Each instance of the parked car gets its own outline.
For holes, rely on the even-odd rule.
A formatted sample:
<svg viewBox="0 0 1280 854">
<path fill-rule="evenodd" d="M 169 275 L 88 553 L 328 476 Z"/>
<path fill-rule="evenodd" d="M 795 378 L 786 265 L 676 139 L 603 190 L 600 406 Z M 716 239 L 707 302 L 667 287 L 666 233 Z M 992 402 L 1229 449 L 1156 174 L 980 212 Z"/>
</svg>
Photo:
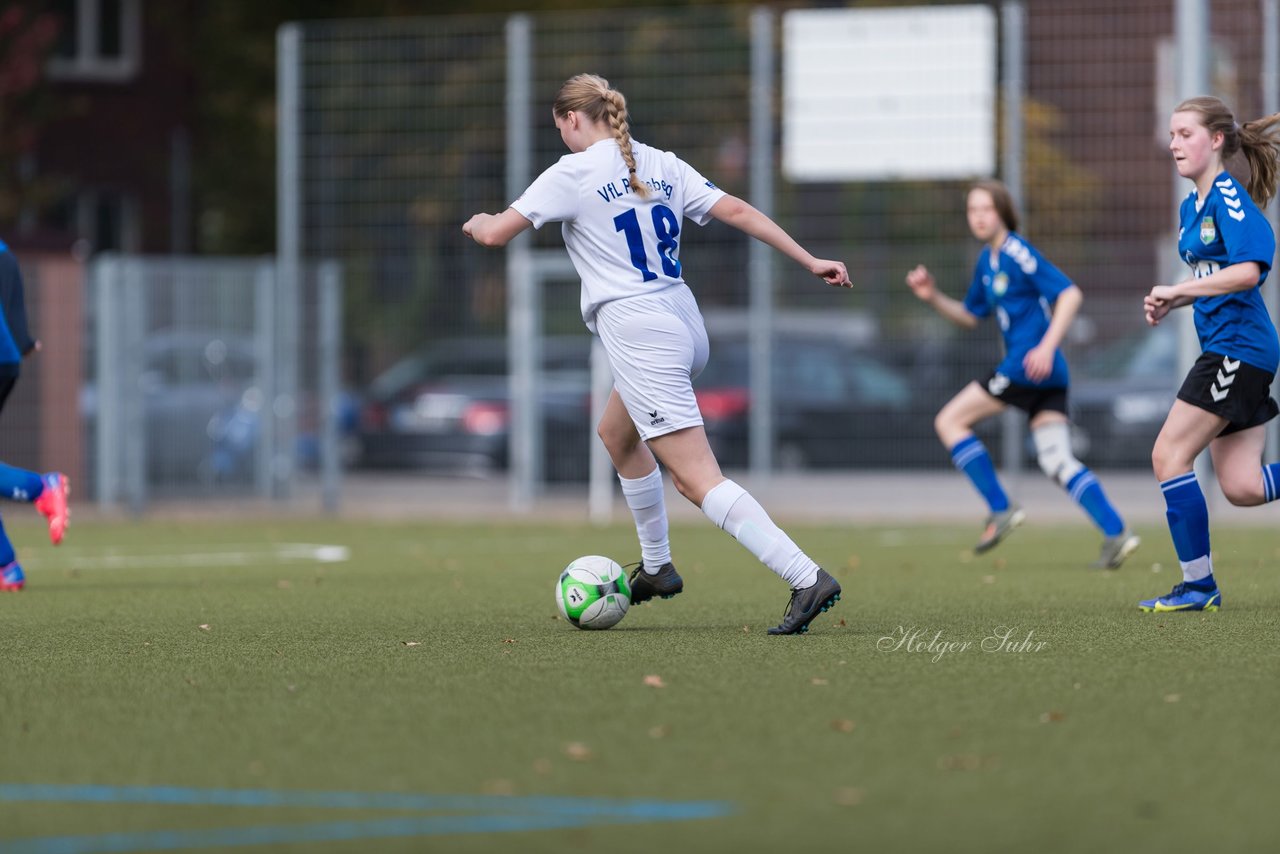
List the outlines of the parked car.
<svg viewBox="0 0 1280 854">
<path fill-rule="evenodd" d="M 1145 468 L 1151 466 L 1151 452 L 1154 442 L 1173 403 L 1182 378 L 1178 371 L 1178 329 L 1171 323 L 1124 336 L 1096 350 L 1072 366 L 1071 410 L 1075 428 L 1073 440 L 1077 454 L 1091 466 Z"/>
<path fill-rule="evenodd" d="M 908 371 L 881 357 L 875 347 L 858 345 L 842 338 L 788 332 L 774 335 L 772 369 L 776 442 L 775 463 L 782 469 L 859 466 L 864 467 L 896 467 L 937 463 L 940 455 L 932 429 L 932 418 L 938 402 L 922 398 L 913 387 Z M 694 384 L 708 437 L 721 465 L 740 468 L 748 463 L 750 398 L 748 342 L 742 337 L 713 336 L 709 364 Z"/>
<path fill-rule="evenodd" d="M 373 380 L 366 394 L 358 428 L 359 465 L 367 467 L 415 467 L 480 476 L 507 469 L 511 417 L 506 341 L 495 338 L 444 340 L 403 358 Z M 590 439 L 590 336 L 553 336 L 543 340 L 540 409 L 544 434 L 544 474 L 548 480 L 581 480 L 587 477 Z"/>
</svg>

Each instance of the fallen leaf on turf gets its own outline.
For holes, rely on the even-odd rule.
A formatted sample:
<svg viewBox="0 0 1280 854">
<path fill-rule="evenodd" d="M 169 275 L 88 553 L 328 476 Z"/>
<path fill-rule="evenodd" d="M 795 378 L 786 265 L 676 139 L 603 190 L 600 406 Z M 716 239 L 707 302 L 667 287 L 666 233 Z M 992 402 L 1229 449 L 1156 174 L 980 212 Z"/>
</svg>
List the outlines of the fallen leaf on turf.
<svg viewBox="0 0 1280 854">
<path fill-rule="evenodd" d="M 277 585 L 276 585 L 278 589 L 290 589 L 292 585 L 291 581 L 283 579 L 277 581 Z"/>
<path fill-rule="evenodd" d="M 517 643 L 517 640 L 513 638 L 505 638 L 501 643 L 508 644 L 513 644 Z"/>
<path fill-rule="evenodd" d="M 593 754 L 590 748 L 585 744 L 581 742 L 572 742 L 565 745 L 564 752 L 568 758 L 574 761 L 583 762 L 589 761 L 593 758 Z"/>
<path fill-rule="evenodd" d="M 1166 703 L 1174 703 L 1178 702 L 1181 698 L 1180 694 L 1175 693 L 1171 694 L 1165 695 L 1164 699 Z"/>
<path fill-rule="evenodd" d="M 846 569 L 855 570 L 859 568 L 861 563 L 860 557 L 857 555 L 850 555 L 846 562 Z"/>
<path fill-rule="evenodd" d="M 856 725 L 853 720 L 845 719 L 837 719 L 831 721 L 831 728 L 836 731 L 847 733 L 854 731 Z"/>
<path fill-rule="evenodd" d="M 982 583 L 987 584 L 993 584 L 996 580 L 994 575 L 984 575 L 982 578 Z"/>
<path fill-rule="evenodd" d="M 824 678 L 818 677 L 812 677 L 811 680 L 811 684 L 817 686 L 824 686 L 829 684 L 828 680 Z"/>
<path fill-rule="evenodd" d="M 648 686 L 658 688 L 664 688 L 666 685 L 661 676 L 652 674 L 644 676 L 643 683 Z"/>
<path fill-rule="evenodd" d="M 834 794 L 834 801 L 837 805 L 846 806 L 855 806 L 861 804 L 865 793 L 863 789 L 854 787 L 841 787 L 836 790 Z"/>
<path fill-rule="evenodd" d="M 749 633 L 750 629 L 748 625 L 743 625 L 742 630 L 744 634 L 745 634 Z"/>
<path fill-rule="evenodd" d="M 291 693 L 295 693 L 297 689 L 296 685 L 291 684 L 286 686 L 286 690 Z"/>
<path fill-rule="evenodd" d="M 957 755 L 939 757 L 938 764 L 939 770 L 953 770 L 972 771 L 994 766 L 996 762 L 995 757 L 986 757 L 975 754 L 959 754 Z"/>
<path fill-rule="evenodd" d="M 420 645 L 420 642 L 414 641 L 401 641 L 402 645 L 409 647 L 415 647 Z"/>
<path fill-rule="evenodd" d="M 195 687 L 199 684 L 194 678 L 190 677 L 184 677 L 184 681 L 189 685 Z"/>
<path fill-rule="evenodd" d="M 839 627 L 847 627 L 846 619 L 842 618 L 835 624 Z"/>
<path fill-rule="evenodd" d="M 511 795 L 514 791 L 514 787 L 511 781 L 506 779 L 497 779 L 486 781 L 482 786 L 482 790 L 485 794 L 496 795 Z"/>
<path fill-rule="evenodd" d="M 1056 710 L 1052 710 L 1042 714 L 1040 717 L 1040 723 L 1053 723 L 1060 722 L 1066 718 L 1065 713 Z"/>
<path fill-rule="evenodd" d="M 1007 566 L 1007 559 L 1002 557 L 996 558 L 993 562 L 993 567 L 998 570 L 1004 570 Z"/>
<path fill-rule="evenodd" d="M 536 774 L 544 776 L 550 773 L 553 767 L 551 761 L 545 758 L 538 758 L 533 763 L 533 769 Z"/>
<path fill-rule="evenodd" d="M 201 624 L 197 627 L 202 630 L 208 631 L 212 628 L 210 624 Z"/>
<path fill-rule="evenodd" d="M 651 727 L 648 731 L 649 737 L 656 740 L 664 738 L 670 733 L 670 727 L 664 724 Z"/>
</svg>

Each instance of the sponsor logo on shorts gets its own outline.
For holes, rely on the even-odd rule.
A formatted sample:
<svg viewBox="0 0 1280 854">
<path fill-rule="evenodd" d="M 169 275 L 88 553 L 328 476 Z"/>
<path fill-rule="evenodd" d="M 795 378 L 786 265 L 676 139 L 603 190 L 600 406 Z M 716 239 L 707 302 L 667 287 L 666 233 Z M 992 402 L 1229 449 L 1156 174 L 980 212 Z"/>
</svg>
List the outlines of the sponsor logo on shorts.
<svg viewBox="0 0 1280 854">
<path fill-rule="evenodd" d="M 665 422 L 665 417 L 660 417 L 657 410 L 649 412 L 648 413 L 651 419 L 650 423 L 652 427 Z"/>
<path fill-rule="evenodd" d="M 997 373 L 988 381 L 987 388 L 992 396 L 998 397 L 1004 393 L 1009 387 L 1011 383 L 1010 379 L 1005 375 L 1001 373 Z"/>
</svg>

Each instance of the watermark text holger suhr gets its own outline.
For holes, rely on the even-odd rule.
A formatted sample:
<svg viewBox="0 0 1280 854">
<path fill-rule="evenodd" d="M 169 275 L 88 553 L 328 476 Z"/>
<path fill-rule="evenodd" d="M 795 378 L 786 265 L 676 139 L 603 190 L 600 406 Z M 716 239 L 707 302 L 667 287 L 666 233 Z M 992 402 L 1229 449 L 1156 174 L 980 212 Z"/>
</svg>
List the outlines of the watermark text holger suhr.
<svg viewBox="0 0 1280 854">
<path fill-rule="evenodd" d="M 935 664 L 947 656 L 971 652 L 1019 654 L 1040 652 L 1048 646 L 1048 641 L 1035 639 L 1035 630 L 1029 630 L 1024 633 L 1015 627 L 999 626 L 980 640 L 966 639 L 947 639 L 941 630 L 933 631 L 924 628 L 898 626 L 894 632 L 878 639 L 876 646 L 879 651 L 916 653 L 928 655 Z"/>
</svg>

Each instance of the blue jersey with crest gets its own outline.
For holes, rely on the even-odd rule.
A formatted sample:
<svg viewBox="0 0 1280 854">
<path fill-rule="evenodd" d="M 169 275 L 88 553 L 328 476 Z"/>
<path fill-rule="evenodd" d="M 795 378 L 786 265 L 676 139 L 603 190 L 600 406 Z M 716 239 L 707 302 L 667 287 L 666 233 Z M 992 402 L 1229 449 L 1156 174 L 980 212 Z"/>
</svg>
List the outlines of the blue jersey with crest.
<svg viewBox="0 0 1280 854">
<path fill-rule="evenodd" d="M 989 246 L 983 247 L 963 306 L 972 314 L 982 319 L 995 312 L 1003 336 L 1006 355 L 996 370 L 1017 384 L 1047 388 L 1062 388 L 1070 384 L 1066 360 L 1060 350 L 1056 351 L 1051 374 L 1038 383 L 1032 382 L 1025 373 L 1023 361 L 1028 352 L 1041 342 L 1050 324 L 1053 304 L 1062 291 L 1073 285 L 1069 278 L 1049 262 L 1024 238 L 1011 232 L 994 257 Z"/>
<path fill-rule="evenodd" d="M 1198 297 L 1194 303 L 1194 320 L 1202 350 L 1221 354 L 1274 373 L 1280 360 L 1280 343 L 1261 294 L 1261 286 L 1267 277 L 1276 248 L 1274 235 L 1268 222 L 1249 196 L 1245 188 L 1224 171 L 1215 180 L 1206 200 L 1201 205 L 1194 190 L 1183 202 L 1180 209 L 1179 253 L 1196 278 L 1202 278 L 1230 265 L 1253 261 L 1261 267 L 1261 274 L 1257 287 L 1213 297 Z"/>
</svg>

